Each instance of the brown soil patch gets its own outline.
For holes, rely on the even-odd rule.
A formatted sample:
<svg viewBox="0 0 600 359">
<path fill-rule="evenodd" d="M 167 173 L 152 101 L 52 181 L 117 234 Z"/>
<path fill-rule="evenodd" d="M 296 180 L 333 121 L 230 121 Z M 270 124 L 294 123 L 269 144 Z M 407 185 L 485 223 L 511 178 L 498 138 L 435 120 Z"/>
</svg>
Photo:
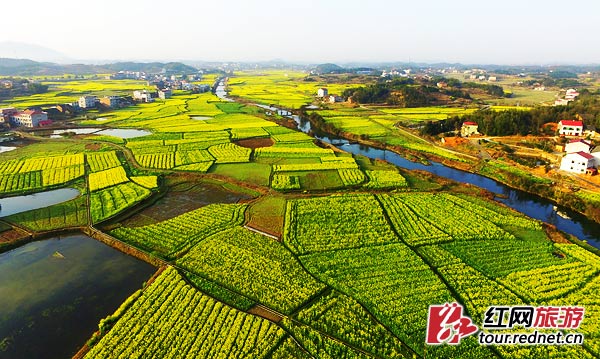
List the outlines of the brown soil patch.
<svg viewBox="0 0 600 359">
<path fill-rule="evenodd" d="M 235 141 L 236 144 L 242 147 L 251 148 L 253 149 L 258 148 L 265 147 L 269 147 L 273 146 L 274 142 L 271 138 L 253 138 L 251 139 L 247 139 Z"/>
<path fill-rule="evenodd" d="M 0 243 L 10 243 L 26 237 L 29 236 L 21 231 L 13 229 L 12 229 L 0 233 Z"/>
<path fill-rule="evenodd" d="M 561 233 L 557 230 L 555 226 L 543 223 L 543 227 L 546 233 L 552 242 L 557 243 L 570 244 L 571 242 Z"/>
<path fill-rule="evenodd" d="M 273 312 L 262 306 L 258 305 L 256 305 L 247 312 L 264 318 L 273 322 L 278 323 L 283 319 L 279 314 Z"/>
<path fill-rule="evenodd" d="M 467 139 L 460 137 L 445 137 L 444 140 L 445 141 L 444 145 L 451 147 L 455 147 L 462 144 L 469 142 Z"/>
<path fill-rule="evenodd" d="M 84 147 L 88 150 L 96 151 L 98 150 L 103 147 L 101 146 L 103 145 L 96 143 L 92 143 L 88 144 Z"/>
<path fill-rule="evenodd" d="M 219 186 L 208 184 L 184 182 L 173 185 L 169 191 L 153 205 L 139 212 L 121 223 L 126 226 L 142 226 L 151 224 L 166 220 L 213 203 L 235 203 L 243 199 L 249 199 L 246 195 L 226 190 Z"/>
</svg>

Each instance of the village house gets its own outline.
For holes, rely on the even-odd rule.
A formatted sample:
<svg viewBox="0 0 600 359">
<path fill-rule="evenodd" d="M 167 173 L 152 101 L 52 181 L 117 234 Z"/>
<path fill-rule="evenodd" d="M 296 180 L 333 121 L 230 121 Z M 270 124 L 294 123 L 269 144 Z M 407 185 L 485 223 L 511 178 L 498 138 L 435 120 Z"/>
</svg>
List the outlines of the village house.
<svg viewBox="0 0 600 359">
<path fill-rule="evenodd" d="M 583 133 L 583 122 L 576 120 L 561 120 L 558 124 L 559 135 L 566 136 L 581 136 Z"/>
<path fill-rule="evenodd" d="M 595 164 L 597 168 L 600 164 L 600 146 L 598 146 L 590 153 L 595 159 Z"/>
<path fill-rule="evenodd" d="M 151 93 L 146 90 L 137 90 L 133 92 L 133 97 L 135 101 L 143 102 L 148 103 L 153 102 L 154 100 Z"/>
<path fill-rule="evenodd" d="M 0 122 L 5 123 L 9 123 L 10 121 L 10 117 L 18 112 L 19 111 L 15 108 L 4 108 L 0 109 Z"/>
<path fill-rule="evenodd" d="M 488 79 L 489 82 L 495 82 L 497 81 L 497 77 L 495 76 L 490 76 Z"/>
<path fill-rule="evenodd" d="M 589 153 L 591 152 L 592 145 L 590 142 L 580 139 L 576 139 L 568 142 L 565 146 L 565 150 L 567 154 L 570 153 L 582 152 Z"/>
<path fill-rule="evenodd" d="M 119 103 L 119 97 L 117 96 L 105 96 L 99 100 L 100 104 L 110 108 L 114 108 L 118 107 Z"/>
<path fill-rule="evenodd" d="M 464 137 L 468 137 L 471 135 L 477 135 L 479 134 L 478 129 L 478 123 L 474 122 L 467 121 L 462 124 L 461 131 L 461 136 Z"/>
<path fill-rule="evenodd" d="M 84 109 L 96 107 L 97 97 L 95 96 L 83 96 L 79 98 L 78 103 L 79 107 Z"/>
<path fill-rule="evenodd" d="M 158 91 L 158 97 L 163 100 L 170 98 L 171 98 L 172 94 L 172 90 L 168 89 L 163 89 Z"/>
<path fill-rule="evenodd" d="M 330 103 L 343 102 L 344 100 L 343 98 L 337 95 L 333 94 L 329 96 L 329 101 Z"/>
<path fill-rule="evenodd" d="M 328 89 L 326 88 L 319 88 L 317 92 L 317 96 L 323 98 L 327 97 L 328 95 Z"/>
<path fill-rule="evenodd" d="M 10 123 L 17 126 L 32 127 L 37 127 L 41 124 L 48 124 L 48 117 L 47 113 L 37 110 L 27 110 L 12 114 L 10 117 Z"/>
<path fill-rule="evenodd" d="M 579 95 L 578 91 L 574 89 L 568 89 L 566 92 L 565 99 L 570 100 L 570 101 L 576 99 Z"/>
<path fill-rule="evenodd" d="M 569 153 L 562 159 L 560 169 L 569 172 L 582 174 L 588 172 L 595 172 L 596 158 L 592 154 L 580 151 L 581 152 Z"/>
<path fill-rule="evenodd" d="M 10 80 L 0 80 L 0 87 L 7 89 L 11 89 L 13 86 L 13 82 Z"/>
</svg>

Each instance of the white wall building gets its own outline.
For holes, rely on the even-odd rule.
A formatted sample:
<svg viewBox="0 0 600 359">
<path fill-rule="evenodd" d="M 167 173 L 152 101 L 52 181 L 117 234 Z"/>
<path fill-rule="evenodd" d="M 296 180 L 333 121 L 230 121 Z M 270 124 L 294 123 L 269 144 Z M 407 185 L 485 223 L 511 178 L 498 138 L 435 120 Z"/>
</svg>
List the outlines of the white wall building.
<svg viewBox="0 0 600 359">
<path fill-rule="evenodd" d="M 567 154 L 570 153 L 581 152 L 590 153 L 592 146 L 592 144 L 584 140 L 580 139 L 576 140 L 572 140 L 568 143 L 565 146 L 565 150 Z"/>
<path fill-rule="evenodd" d="M 133 96 L 134 100 L 142 102 L 153 102 L 154 100 L 151 95 L 147 90 L 141 90 L 143 91 L 137 90 L 133 92 Z"/>
<path fill-rule="evenodd" d="M 83 96 L 79 98 L 78 104 L 80 108 L 92 108 L 96 106 L 97 98 L 96 96 Z"/>
<path fill-rule="evenodd" d="M 319 88 L 317 92 L 317 96 L 323 98 L 328 96 L 328 89 L 326 88 Z"/>
<path fill-rule="evenodd" d="M 572 136 L 581 136 L 583 133 L 583 122 L 576 120 L 561 120 L 558 124 L 559 135 Z"/>
<path fill-rule="evenodd" d="M 478 124 L 475 122 L 467 121 L 462 124 L 461 129 L 461 136 L 463 137 L 467 137 L 471 135 L 477 135 L 479 134 L 478 129 Z"/>
<path fill-rule="evenodd" d="M 48 121 L 48 116 L 46 112 L 31 110 L 25 110 L 27 111 L 18 112 L 10 116 L 10 121 L 11 123 L 18 126 L 31 127 L 38 127 L 41 121 Z"/>
<path fill-rule="evenodd" d="M 168 89 L 163 89 L 158 91 L 158 97 L 163 100 L 170 98 L 171 98 L 172 94 L 172 90 Z"/>
<path fill-rule="evenodd" d="M 562 159 L 560 169 L 569 172 L 582 174 L 586 172 L 589 168 L 595 168 L 596 162 L 596 158 L 589 153 L 581 152 L 577 152 L 575 153 L 569 153 Z"/>
<path fill-rule="evenodd" d="M 102 98 L 101 98 L 99 102 L 104 105 L 108 107 L 113 108 L 118 107 L 119 101 L 119 97 L 117 96 L 106 96 Z"/>
</svg>

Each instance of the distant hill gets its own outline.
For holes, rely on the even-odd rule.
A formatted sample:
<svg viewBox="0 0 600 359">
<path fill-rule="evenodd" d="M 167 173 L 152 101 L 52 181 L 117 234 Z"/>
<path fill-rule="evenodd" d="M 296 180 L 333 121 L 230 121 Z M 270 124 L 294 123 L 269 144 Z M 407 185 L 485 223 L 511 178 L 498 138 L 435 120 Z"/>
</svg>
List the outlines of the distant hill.
<svg viewBox="0 0 600 359">
<path fill-rule="evenodd" d="M 2 41 L 0 44 L 0 58 L 30 59 L 35 61 L 44 62 L 60 63 L 62 64 L 74 62 L 63 54 L 52 49 L 38 45 L 9 41 Z"/>
<path fill-rule="evenodd" d="M 195 73 L 199 71 L 195 68 L 184 64 L 179 62 L 160 63 L 160 62 L 143 63 L 137 62 L 116 62 L 118 63 L 109 64 L 102 66 L 114 72 L 121 71 L 136 71 L 152 73 L 158 73 L 164 70 L 169 73 Z"/>
<path fill-rule="evenodd" d="M 342 73 L 346 72 L 346 69 L 335 64 L 329 63 L 325 63 L 327 64 L 321 64 L 316 66 L 314 70 L 316 73 L 321 74 L 338 73 Z"/>
<path fill-rule="evenodd" d="M 0 76 L 52 76 L 66 74 L 72 74 L 79 75 L 88 74 L 111 73 L 121 71 L 138 71 L 152 73 L 159 73 L 164 69 L 166 73 L 196 73 L 198 69 L 178 62 L 163 63 L 157 62 L 148 63 L 124 62 L 102 65 L 95 65 L 73 64 L 66 65 L 47 62 L 38 62 L 26 59 L 0 58 Z"/>
<path fill-rule="evenodd" d="M 355 73 L 359 73 L 363 72 L 367 73 L 377 71 L 370 67 L 357 67 L 345 68 L 335 64 L 329 63 L 321 64 L 316 66 L 312 71 L 318 74 L 334 74 Z"/>
</svg>

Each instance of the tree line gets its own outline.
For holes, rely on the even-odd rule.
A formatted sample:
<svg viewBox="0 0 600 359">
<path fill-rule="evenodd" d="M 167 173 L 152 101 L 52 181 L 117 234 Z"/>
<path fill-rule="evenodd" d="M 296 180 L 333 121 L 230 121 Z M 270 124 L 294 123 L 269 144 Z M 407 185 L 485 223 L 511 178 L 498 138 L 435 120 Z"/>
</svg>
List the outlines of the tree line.
<svg viewBox="0 0 600 359">
<path fill-rule="evenodd" d="M 453 117 L 446 120 L 425 123 L 420 132 L 425 135 L 433 135 L 460 130 L 463 122 L 468 121 L 476 122 L 480 133 L 492 136 L 527 135 L 527 134 L 538 135 L 545 134 L 550 135 L 554 133 L 544 132 L 544 124 L 563 120 L 583 118 L 585 125 L 600 128 L 600 91 L 593 92 L 582 90 L 578 99 L 566 106 L 551 106 L 537 107 L 530 110 L 510 110 L 504 111 L 482 110 L 466 115 Z"/>
<path fill-rule="evenodd" d="M 351 98 L 355 102 L 360 103 L 385 104 L 402 107 L 418 107 L 427 106 L 436 102 L 438 94 L 442 93 L 457 98 L 461 98 L 470 99 L 469 94 L 458 89 L 440 89 L 434 86 L 430 86 L 425 82 L 419 83 L 412 79 L 396 79 L 370 85 L 346 89 L 342 94 L 344 97 Z"/>
</svg>

